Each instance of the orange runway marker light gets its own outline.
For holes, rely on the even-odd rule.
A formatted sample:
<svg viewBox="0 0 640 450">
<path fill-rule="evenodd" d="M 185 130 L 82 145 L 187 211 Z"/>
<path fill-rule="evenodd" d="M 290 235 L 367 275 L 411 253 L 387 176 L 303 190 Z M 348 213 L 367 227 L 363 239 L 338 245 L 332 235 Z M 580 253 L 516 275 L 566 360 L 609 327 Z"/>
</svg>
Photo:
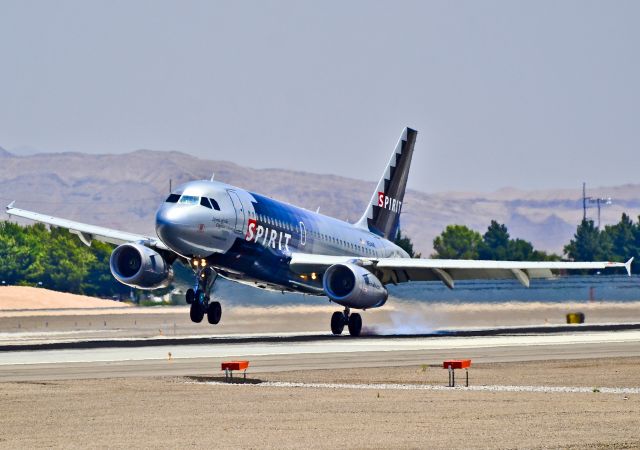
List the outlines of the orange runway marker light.
<svg viewBox="0 0 640 450">
<path fill-rule="evenodd" d="M 246 370 L 249 366 L 249 361 L 230 361 L 228 362 L 222 362 L 221 366 L 221 370 Z"/>
<path fill-rule="evenodd" d="M 450 366 L 453 369 L 462 369 L 469 368 L 471 365 L 471 360 L 445 360 L 443 363 L 443 368 L 447 370 Z"/>
<path fill-rule="evenodd" d="M 225 381 L 233 380 L 233 371 L 236 370 L 236 371 L 243 370 L 244 372 L 244 378 L 246 381 L 246 371 L 249 366 L 249 361 L 241 360 L 237 361 L 230 361 L 221 363 L 221 370 L 225 370 Z"/>
<path fill-rule="evenodd" d="M 448 387 L 455 387 L 455 369 L 465 369 L 465 376 L 466 380 L 465 384 L 467 388 L 469 386 L 468 369 L 471 365 L 471 360 L 445 360 L 443 363 L 443 368 L 448 369 L 449 373 L 449 380 Z"/>
</svg>

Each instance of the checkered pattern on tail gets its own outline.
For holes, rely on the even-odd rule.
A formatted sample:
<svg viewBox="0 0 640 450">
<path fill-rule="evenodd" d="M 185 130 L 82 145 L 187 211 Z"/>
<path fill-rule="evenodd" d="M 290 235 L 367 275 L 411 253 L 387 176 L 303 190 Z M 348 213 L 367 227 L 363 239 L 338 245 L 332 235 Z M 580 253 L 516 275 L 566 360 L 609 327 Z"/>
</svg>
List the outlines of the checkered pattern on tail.
<svg viewBox="0 0 640 450">
<path fill-rule="evenodd" d="M 410 128 L 405 128 L 399 140 L 382 177 L 379 182 L 366 211 L 356 225 L 361 228 L 366 229 L 386 239 L 392 240 L 396 238 L 399 226 L 399 219 L 402 208 L 405 191 L 416 138 L 418 132 Z"/>
</svg>

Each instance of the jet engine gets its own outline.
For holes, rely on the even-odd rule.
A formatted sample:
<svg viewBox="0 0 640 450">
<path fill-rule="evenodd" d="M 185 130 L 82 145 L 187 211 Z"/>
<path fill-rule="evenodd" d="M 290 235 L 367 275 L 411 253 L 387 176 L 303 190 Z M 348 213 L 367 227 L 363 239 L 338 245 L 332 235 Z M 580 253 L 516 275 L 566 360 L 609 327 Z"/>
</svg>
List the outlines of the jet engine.
<svg viewBox="0 0 640 450">
<path fill-rule="evenodd" d="M 349 263 L 343 264 L 336 264 L 328 268 L 324 274 L 323 279 L 323 288 L 328 297 L 334 302 L 347 307 L 351 307 L 359 309 L 365 309 L 383 306 L 388 297 L 388 292 L 376 276 L 364 268 L 355 264 Z"/>
<path fill-rule="evenodd" d="M 154 289 L 167 287 L 173 279 L 173 268 L 159 253 L 143 245 L 136 243 L 127 243 L 119 246 L 113 251 L 110 257 L 110 268 L 113 275 L 120 283 L 130 286 L 142 289 Z"/>
</svg>

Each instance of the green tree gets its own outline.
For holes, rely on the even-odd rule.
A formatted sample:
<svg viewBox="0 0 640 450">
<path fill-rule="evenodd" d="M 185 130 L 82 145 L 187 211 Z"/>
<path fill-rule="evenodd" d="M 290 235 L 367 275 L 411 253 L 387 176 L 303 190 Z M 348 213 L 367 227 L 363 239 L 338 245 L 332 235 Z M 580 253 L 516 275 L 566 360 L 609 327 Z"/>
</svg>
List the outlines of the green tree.
<svg viewBox="0 0 640 450">
<path fill-rule="evenodd" d="M 64 229 L 52 228 L 50 232 L 41 224 L 22 226 L 8 222 L 0 222 L 0 282 L 16 285 L 37 285 L 41 282 L 44 287 L 55 290 L 104 297 L 110 297 L 114 295 L 127 295 L 129 288 L 117 282 L 111 275 L 109 265 L 109 258 L 114 246 L 95 241 L 90 248 L 86 246 L 74 235 Z"/>
<path fill-rule="evenodd" d="M 519 238 L 517 239 L 509 241 L 508 246 L 507 259 L 514 261 L 524 261 L 537 259 L 536 251 L 534 250 L 533 245 L 529 242 Z"/>
<path fill-rule="evenodd" d="M 609 260 L 612 252 L 612 247 L 610 239 L 606 232 L 602 232 L 595 227 L 593 220 L 583 220 L 577 228 L 574 238 L 564 248 L 564 252 L 567 256 L 575 261 L 592 261 Z"/>
<path fill-rule="evenodd" d="M 408 236 L 402 234 L 401 230 L 398 230 L 398 233 L 394 243 L 404 250 L 409 254 L 411 258 L 420 258 L 422 254 L 414 252 L 413 244 L 411 240 Z"/>
<path fill-rule="evenodd" d="M 39 256 L 36 262 L 39 270 L 33 270 L 29 278 L 33 282 L 42 282 L 44 287 L 60 291 L 79 293 L 85 293 L 81 288 L 83 280 L 86 276 L 89 264 L 94 261 L 95 257 L 89 248 L 83 245 L 76 236 L 61 228 L 52 228 L 44 245 L 44 251 Z"/>
<path fill-rule="evenodd" d="M 508 247 L 509 249 L 507 259 L 513 261 L 558 261 L 562 258 L 555 254 L 549 254 L 544 251 L 536 250 L 531 243 L 522 239 L 517 239 L 513 240 L 510 240 Z"/>
<path fill-rule="evenodd" d="M 434 239 L 433 244 L 435 252 L 432 257 L 442 259 L 478 259 L 478 247 L 482 240 L 481 234 L 463 225 L 448 225 L 442 233 Z"/>
<path fill-rule="evenodd" d="M 3 281 L 8 284 L 18 284 L 23 283 L 26 277 L 28 269 L 35 260 L 35 256 L 30 247 L 22 228 L 18 225 L 3 221 L 0 225 L 0 282 Z"/>
<path fill-rule="evenodd" d="M 607 225 L 604 231 L 608 238 L 611 244 L 611 254 L 609 259 L 619 261 L 625 261 L 632 257 L 638 257 L 638 247 L 635 241 L 636 235 L 638 232 L 638 226 L 634 224 L 628 215 L 623 212 L 620 222 L 614 225 Z"/>
<path fill-rule="evenodd" d="M 508 260 L 510 251 L 509 247 L 510 243 L 510 237 L 507 228 L 504 224 L 500 224 L 493 219 L 487 230 L 483 236 L 482 241 L 478 247 L 478 257 L 482 260 Z"/>
<path fill-rule="evenodd" d="M 634 243 L 633 247 L 636 255 L 638 255 L 638 256 L 634 261 L 634 266 L 640 266 L 640 217 L 639 215 L 637 225 L 635 226 L 634 233 Z"/>
</svg>

